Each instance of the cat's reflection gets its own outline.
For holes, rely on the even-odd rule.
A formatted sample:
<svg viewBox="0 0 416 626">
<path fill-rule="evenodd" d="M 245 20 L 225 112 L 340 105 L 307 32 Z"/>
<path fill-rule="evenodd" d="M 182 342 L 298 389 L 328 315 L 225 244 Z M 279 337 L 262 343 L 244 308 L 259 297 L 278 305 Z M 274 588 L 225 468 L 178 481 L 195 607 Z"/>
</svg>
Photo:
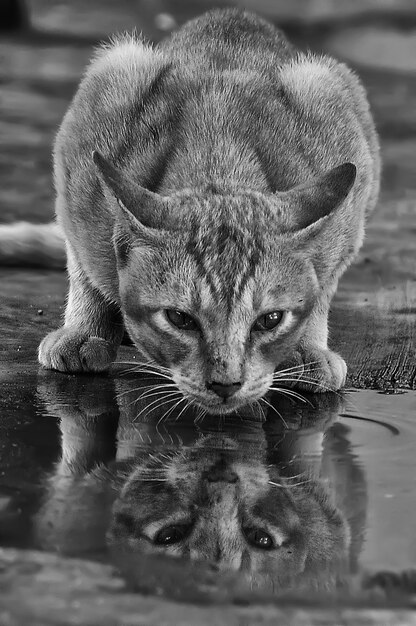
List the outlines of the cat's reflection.
<svg viewBox="0 0 416 626">
<path fill-rule="evenodd" d="M 326 394 L 312 399 L 313 404 L 280 400 L 274 403 L 266 422 L 254 412 L 219 421 L 213 417 L 194 423 L 195 416 L 189 408 L 176 422 L 178 412 L 172 411 L 166 422 L 156 410 L 146 415 L 150 402 L 136 380 L 69 378 L 58 376 L 44 376 L 38 390 L 47 412 L 61 418 L 62 458 L 49 480 L 48 496 L 36 519 L 39 541 L 43 546 L 75 554 L 97 551 L 106 540 L 114 550 L 147 555 L 155 553 L 214 563 L 221 568 L 237 571 L 252 583 L 271 582 L 275 591 L 301 585 L 332 586 L 347 567 L 356 539 L 352 540 L 348 506 L 357 493 L 356 485 L 348 484 L 353 475 L 363 493 L 361 472 L 346 471 L 345 466 L 354 462 L 348 453 L 345 426 L 335 422 L 340 409 L 340 396 Z"/>
</svg>

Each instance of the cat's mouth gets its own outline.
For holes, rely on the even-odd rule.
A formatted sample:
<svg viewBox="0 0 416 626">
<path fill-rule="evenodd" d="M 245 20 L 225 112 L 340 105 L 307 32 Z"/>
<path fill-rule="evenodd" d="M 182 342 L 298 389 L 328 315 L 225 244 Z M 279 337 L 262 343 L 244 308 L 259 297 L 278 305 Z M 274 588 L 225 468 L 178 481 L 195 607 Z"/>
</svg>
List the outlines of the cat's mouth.
<svg viewBox="0 0 416 626">
<path fill-rule="evenodd" d="M 259 404 L 260 399 L 267 393 L 267 387 L 248 385 L 241 388 L 231 395 L 224 397 L 212 391 L 205 392 L 196 384 L 190 383 L 179 376 L 172 376 L 178 390 L 188 402 L 188 405 L 194 406 L 199 412 L 203 411 L 208 414 L 215 415 L 224 415 L 234 413 L 242 409 L 247 408 L 250 414 L 253 412 L 248 408 Z"/>
<path fill-rule="evenodd" d="M 233 413 L 245 407 L 248 407 L 257 401 L 259 398 L 235 398 L 235 397 L 217 401 L 200 397 L 202 396 L 194 396 L 190 402 L 197 407 L 203 409 L 209 414 L 216 415 L 224 415 Z"/>
</svg>

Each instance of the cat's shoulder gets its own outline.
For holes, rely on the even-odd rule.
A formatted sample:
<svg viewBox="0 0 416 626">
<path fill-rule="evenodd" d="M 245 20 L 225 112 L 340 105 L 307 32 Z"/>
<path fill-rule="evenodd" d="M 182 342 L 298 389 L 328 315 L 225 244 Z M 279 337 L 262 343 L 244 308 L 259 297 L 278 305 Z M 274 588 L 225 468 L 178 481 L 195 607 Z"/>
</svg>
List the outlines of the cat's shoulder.
<svg viewBox="0 0 416 626">
<path fill-rule="evenodd" d="M 300 53 L 279 68 L 280 84 L 287 106 L 297 111 L 300 116 L 309 116 L 326 120 L 327 126 L 335 129 L 348 128 L 350 133 L 354 131 L 362 132 L 369 146 L 374 159 L 379 160 L 379 149 L 376 131 L 371 114 L 366 92 L 357 74 L 346 65 L 329 56 L 310 52 Z"/>
<path fill-rule="evenodd" d="M 320 102 L 331 100 L 339 100 L 349 101 L 352 106 L 354 100 L 366 98 L 364 89 L 357 75 L 344 64 L 326 55 L 321 55 L 310 53 L 299 53 L 288 62 L 283 64 L 280 69 L 280 77 L 282 86 L 290 96 L 302 102 L 311 109 L 319 108 Z"/>
<path fill-rule="evenodd" d="M 90 164 L 92 149 L 106 150 L 127 141 L 126 134 L 131 132 L 128 121 L 137 116 L 137 111 L 141 104 L 161 87 L 170 71 L 171 63 L 164 53 L 134 34 L 118 35 L 97 49 L 85 71 L 83 78 L 60 127 L 55 144 L 55 157 L 59 162 L 61 153 L 65 152 L 67 160 L 73 157 L 73 164 L 76 168 L 80 152 L 85 156 L 85 164 Z"/>
<path fill-rule="evenodd" d="M 101 100 L 101 104 L 113 108 L 140 96 L 143 91 L 169 67 L 169 60 L 163 52 L 134 33 L 126 33 L 114 37 L 107 43 L 99 47 L 95 52 L 86 70 L 82 84 L 84 87 L 83 92 Z"/>
</svg>

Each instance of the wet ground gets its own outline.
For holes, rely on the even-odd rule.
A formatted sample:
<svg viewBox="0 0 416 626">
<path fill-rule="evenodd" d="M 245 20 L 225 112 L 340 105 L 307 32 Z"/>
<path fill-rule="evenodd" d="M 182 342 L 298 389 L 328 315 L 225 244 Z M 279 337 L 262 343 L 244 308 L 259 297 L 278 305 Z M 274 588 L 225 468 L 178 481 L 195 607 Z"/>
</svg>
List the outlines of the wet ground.
<svg viewBox="0 0 416 626">
<path fill-rule="evenodd" d="M 66 376 L 38 369 L 35 350 L 44 333 L 57 326 L 64 306 L 66 279 L 63 273 L 31 269 L 0 269 L 0 385 L 0 583 L 2 587 L 0 623 L 159 624 L 333 623 L 339 623 L 410 624 L 416 621 L 408 611 L 416 602 L 416 345 L 415 336 L 416 296 L 416 69 L 412 64 L 416 17 L 399 2 L 394 18 L 370 13 L 358 29 L 351 16 L 340 21 L 330 13 L 301 20 L 285 11 L 283 20 L 295 40 L 338 53 L 353 62 L 365 82 L 381 135 L 384 172 L 382 198 L 367 231 L 367 240 L 358 261 L 343 278 L 331 312 L 331 345 L 344 355 L 349 366 L 348 388 L 345 393 L 305 397 L 305 402 L 277 395 L 265 412 L 243 414 L 231 420 L 203 419 L 170 404 L 159 407 L 149 386 L 156 381 L 134 372 L 134 350 L 124 346 L 109 377 Z M 163 8 L 179 22 L 185 14 L 199 12 L 183 3 L 171 12 L 170 3 L 120 3 L 116 15 L 110 2 L 100 3 L 100 12 L 81 2 L 53 4 L 35 0 L 31 4 L 36 31 L 4 36 L 0 41 L 1 135 L 0 172 L 1 220 L 25 219 L 47 221 L 53 215 L 50 155 L 52 139 L 91 49 L 91 44 L 106 33 L 139 24 L 155 40 L 172 21 L 160 17 Z M 390 41 L 389 55 L 381 54 L 378 42 Z"/>
</svg>

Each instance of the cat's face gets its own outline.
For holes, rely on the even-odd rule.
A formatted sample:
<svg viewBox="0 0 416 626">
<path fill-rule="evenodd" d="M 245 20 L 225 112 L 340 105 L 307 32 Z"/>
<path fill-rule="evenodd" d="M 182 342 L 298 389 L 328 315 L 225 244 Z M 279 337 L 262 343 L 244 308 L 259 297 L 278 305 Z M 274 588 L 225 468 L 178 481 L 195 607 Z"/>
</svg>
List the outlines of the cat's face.
<svg viewBox="0 0 416 626">
<path fill-rule="evenodd" d="M 276 366 L 290 356 L 315 302 L 319 288 L 312 264 L 283 245 L 276 243 L 276 236 L 256 198 L 213 196 L 210 200 L 210 213 L 216 215 L 215 220 L 195 219 L 180 231 L 165 236 L 157 244 L 133 246 L 124 265 L 120 266 L 120 293 L 126 325 L 132 339 L 148 359 L 168 370 L 183 395 L 209 412 L 229 412 L 259 399 L 268 392 Z M 222 397 L 215 389 L 215 383 L 234 386 L 232 395 Z M 246 205 L 244 222 L 244 201 Z"/>
<path fill-rule="evenodd" d="M 259 400 L 271 386 L 274 369 L 292 354 L 321 291 L 321 286 L 350 251 L 333 228 L 332 212 L 345 198 L 354 181 L 356 168 L 351 164 L 344 164 L 311 181 L 286 192 L 265 194 L 232 189 L 232 193 L 197 193 L 183 191 L 166 198 L 143 189 L 95 152 L 94 158 L 115 214 L 114 241 L 117 261 L 121 305 L 127 329 L 136 346 L 149 362 L 164 369 L 186 399 L 212 413 L 227 413 Z"/>
<path fill-rule="evenodd" d="M 205 447 L 183 450 L 181 454 L 153 455 L 141 464 L 136 464 L 114 506 L 112 524 L 108 536 L 111 542 L 139 552 L 160 553 L 216 563 L 221 567 L 240 572 L 252 581 L 271 580 L 280 588 L 290 586 L 296 577 L 313 569 L 327 568 L 330 563 L 344 557 L 348 544 L 348 535 L 344 521 L 322 490 L 312 481 L 306 481 L 306 485 L 299 484 L 299 478 L 288 480 L 281 477 L 275 467 L 266 466 L 260 458 L 246 458 L 237 450 L 223 452 Z"/>
</svg>

